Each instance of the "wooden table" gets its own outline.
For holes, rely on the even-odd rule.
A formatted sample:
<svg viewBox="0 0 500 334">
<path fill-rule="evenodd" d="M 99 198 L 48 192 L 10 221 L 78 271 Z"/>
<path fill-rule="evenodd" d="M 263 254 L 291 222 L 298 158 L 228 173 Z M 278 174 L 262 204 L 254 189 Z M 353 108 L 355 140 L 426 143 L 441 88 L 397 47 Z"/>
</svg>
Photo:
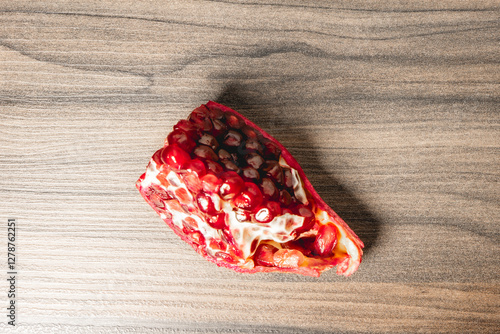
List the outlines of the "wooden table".
<svg viewBox="0 0 500 334">
<path fill-rule="evenodd" d="M 500 330 L 499 239 L 499 112 L 500 90 L 499 3 L 495 1 L 379 2 L 347 1 L 286 1 L 250 2 L 222 1 L 18 1 L 0 3 L 0 200 L 2 271 L 0 275 L 1 333 L 10 332 L 12 326 L 7 324 L 10 300 L 15 300 L 18 333 L 462 333 L 496 333 Z M 225 104 L 243 113 L 281 141 L 296 157 L 318 191 L 366 243 L 364 259 L 359 271 L 349 278 L 338 277 L 332 269 L 318 278 L 281 274 L 238 274 L 205 261 L 170 231 L 136 191 L 134 183 L 177 120 L 186 117 L 189 111 L 210 99 Z M 14 298 L 8 297 L 7 219 L 16 218 Z"/>
</svg>

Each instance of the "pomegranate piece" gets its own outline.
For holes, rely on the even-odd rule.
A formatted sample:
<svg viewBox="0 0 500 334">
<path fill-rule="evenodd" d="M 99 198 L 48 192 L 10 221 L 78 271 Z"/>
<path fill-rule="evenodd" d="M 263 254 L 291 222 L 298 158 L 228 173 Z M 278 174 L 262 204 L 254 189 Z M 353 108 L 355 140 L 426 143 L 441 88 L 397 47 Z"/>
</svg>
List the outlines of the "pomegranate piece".
<svg viewBox="0 0 500 334">
<path fill-rule="evenodd" d="M 142 196 L 170 227 L 178 235 L 204 257 L 220 266 L 247 273 L 278 271 L 318 276 L 324 271 L 337 266 L 337 273 L 348 276 L 356 271 L 361 262 L 363 243 L 348 226 L 317 194 L 297 162 L 281 144 L 255 124 L 230 108 L 210 101 L 194 110 L 187 119 L 179 121 L 165 140 L 164 147 L 154 153 L 144 174 L 139 178 L 136 185 Z"/>
</svg>

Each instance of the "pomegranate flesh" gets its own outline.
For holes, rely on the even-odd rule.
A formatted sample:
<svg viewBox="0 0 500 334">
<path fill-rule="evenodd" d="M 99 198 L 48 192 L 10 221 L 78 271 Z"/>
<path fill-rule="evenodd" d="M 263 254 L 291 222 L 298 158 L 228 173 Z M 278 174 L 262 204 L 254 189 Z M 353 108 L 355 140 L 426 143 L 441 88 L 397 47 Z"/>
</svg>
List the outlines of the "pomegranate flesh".
<svg viewBox="0 0 500 334">
<path fill-rule="evenodd" d="M 178 122 L 165 141 L 164 147 L 157 151 L 150 160 L 145 173 L 139 178 L 136 185 L 142 196 L 170 227 L 178 235 L 204 257 L 220 266 L 247 273 L 278 271 L 295 273 L 317 277 L 324 271 L 337 266 L 337 273 L 348 276 L 356 271 L 361 262 L 363 243 L 348 226 L 318 195 L 295 159 L 280 143 L 252 122 L 228 107 L 210 101 L 192 111 L 187 119 Z"/>
</svg>

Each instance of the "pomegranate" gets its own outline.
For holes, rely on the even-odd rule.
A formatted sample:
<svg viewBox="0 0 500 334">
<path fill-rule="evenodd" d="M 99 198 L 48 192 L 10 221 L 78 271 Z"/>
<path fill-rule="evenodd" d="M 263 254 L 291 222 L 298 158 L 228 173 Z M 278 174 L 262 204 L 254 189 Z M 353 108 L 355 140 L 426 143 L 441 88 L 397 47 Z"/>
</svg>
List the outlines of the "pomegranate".
<svg viewBox="0 0 500 334">
<path fill-rule="evenodd" d="M 295 273 L 317 277 L 324 271 L 337 266 L 337 273 L 348 276 L 356 271 L 361 263 L 363 243 L 340 217 L 317 194 L 297 162 L 281 144 L 256 125 L 232 109 L 211 101 L 193 110 L 187 119 L 179 121 L 168 135 L 163 148 L 157 151 L 150 160 L 146 171 L 135 184 L 143 197 L 172 229 L 178 235 L 204 257 L 220 266 L 228 267 L 239 272 L 253 273 L 274 271 Z"/>
</svg>

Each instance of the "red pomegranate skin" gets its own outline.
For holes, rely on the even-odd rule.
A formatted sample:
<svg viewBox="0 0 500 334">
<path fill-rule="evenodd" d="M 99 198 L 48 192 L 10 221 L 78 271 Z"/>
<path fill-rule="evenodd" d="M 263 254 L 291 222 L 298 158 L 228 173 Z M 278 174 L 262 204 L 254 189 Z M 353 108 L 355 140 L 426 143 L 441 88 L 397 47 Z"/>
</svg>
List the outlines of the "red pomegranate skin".
<svg viewBox="0 0 500 334">
<path fill-rule="evenodd" d="M 314 189 L 298 163 L 284 146 L 258 126 L 237 112 L 223 105 L 210 101 L 192 111 L 187 119 L 180 120 L 168 136 L 163 147 L 156 152 L 150 160 L 146 172 L 136 181 L 136 186 L 143 197 L 174 232 L 206 259 L 218 265 L 243 273 L 271 272 L 276 271 L 318 277 L 322 272 L 337 266 L 337 274 L 348 276 L 355 272 L 361 263 L 363 243 L 349 227 L 321 198 Z"/>
</svg>

